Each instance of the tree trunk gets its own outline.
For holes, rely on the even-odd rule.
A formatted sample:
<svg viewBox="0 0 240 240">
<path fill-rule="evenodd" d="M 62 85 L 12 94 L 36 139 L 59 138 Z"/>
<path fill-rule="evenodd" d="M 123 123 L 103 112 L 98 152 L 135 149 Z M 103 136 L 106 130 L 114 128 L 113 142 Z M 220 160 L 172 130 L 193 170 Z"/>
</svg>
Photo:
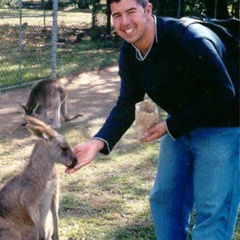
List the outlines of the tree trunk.
<svg viewBox="0 0 240 240">
<path fill-rule="evenodd" d="M 161 16 L 177 17 L 178 18 L 182 16 L 183 15 L 184 7 L 184 1 L 182 0 L 152 0 L 151 3 L 153 4 L 154 8 L 154 13 L 156 13 L 156 15 Z"/>
<path fill-rule="evenodd" d="M 220 19 L 224 19 L 229 18 L 229 16 L 227 4 L 227 0 L 216 0 L 218 1 L 212 0 L 205 0 L 206 10 L 206 14 L 208 17 Z"/>
<path fill-rule="evenodd" d="M 239 13 L 239 0 L 235 1 L 237 2 L 234 1 L 232 4 L 232 15 L 231 13 L 232 17 L 234 17 L 239 19 L 240 18 Z"/>
<path fill-rule="evenodd" d="M 92 29 L 95 29 L 96 25 L 96 5 L 95 0 L 92 0 Z"/>
<path fill-rule="evenodd" d="M 151 4 L 152 2 L 153 8 L 153 13 L 157 15 L 159 15 L 159 1 L 157 0 L 150 0 Z"/>
<path fill-rule="evenodd" d="M 107 18 L 107 35 L 110 35 L 111 33 L 111 12 L 110 7 L 109 0 L 107 0 L 106 14 Z"/>
</svg>

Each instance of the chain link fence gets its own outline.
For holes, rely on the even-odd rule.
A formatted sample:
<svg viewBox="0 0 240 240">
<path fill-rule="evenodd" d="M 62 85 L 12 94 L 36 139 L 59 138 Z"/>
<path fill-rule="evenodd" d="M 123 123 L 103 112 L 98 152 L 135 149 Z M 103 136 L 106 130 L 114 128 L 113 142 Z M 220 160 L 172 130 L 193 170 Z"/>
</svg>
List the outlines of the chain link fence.
<svg viewBox="0 0 240 240">
<path fill-rule="evenodd" d="M 106 3 L 102 2 L 97 3 L 94 9 L 91 5 L 86 9 L 79 9 L 72 0 L 53 1 L 37 0 L 3 0 L 0 4 L 0 39 L 1 43 L 0 48 L 0 91 L 30 84 L 35 81 L 57 76 L 57 44 L 66 43 L 76 44 L 80 42 L 83 34 L 88 34 L 93 39 L 102 35 L 103 32 L 106 32 Z"/>
<path fill-rule="evenodd" d="M 107 0 L 0 0 L 0 67 L 0 91 L 2 91 L 16 87 L 25 85 L 41 79 L 60 77 L 69 74 L 75 74 L 78 69 L 78 59 L 74 58 L 79 52 L 79 45 L 85 45 L 83 39 L 89 41 L 101 39 L 104 43 L 104 47 L 108 48 L 116 44 L 116 37 L 111 32 L 111 24 L 109 10 L 107 7 Z M 195 15 L 200 16 L 205 10 L 204 0 L 178 1 L 186 4 L 184 6 L 178 5 L 178 12 L 184 9 L 184 13 L 188 15 Z M 229 5 L 228 8 L 233 16 L 234 11 L 239 12 L 238 0 L 228 0 Z M 152 0 L 151 2 L 157 7 L 160 1 Z M 69 62 L 74 61 L 71 66 Z M 61 54 L 65 51 L 65 55 Z"/>
<path fill-rule="evenodd" d="M 22 0 L 24 1 L 9 2 L 6 8 L 1 5 L 0 14 L 0 38 L 1 42 L 0 51 L 0 89 L 2 90 L 25 84 L 38 79 L 43 79 L 51 76 L 51 63 L 52 41 L 51 42 L 52 34 L 52 10 L 45 11 L 42 6 L 42 1 L 36 0 L 32 0 L 31 2 Z"/>
</svg>

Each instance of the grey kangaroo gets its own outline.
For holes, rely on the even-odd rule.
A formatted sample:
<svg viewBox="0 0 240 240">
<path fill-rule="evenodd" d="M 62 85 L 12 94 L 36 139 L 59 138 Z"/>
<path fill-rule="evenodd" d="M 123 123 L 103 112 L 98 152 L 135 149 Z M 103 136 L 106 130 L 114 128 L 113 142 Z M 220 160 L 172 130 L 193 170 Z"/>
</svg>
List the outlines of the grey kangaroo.
<svg viewBox="0 0 240 240">
<path fill-rule="evenodd" d="M 74 167 L 77 161 L 75 156 L 65 139 L 65 137 L 59 134 L 49 126 L 37 119 L 26 115 L 26 126 L 28 130 L 39 138 L 35 145 L 31 155 L 30 160 L 23 171 L 8 182 L 0 191 L 0 240 L 59 240 L 58 229 L 58 219 L 59 185 L 58 174 L 55 163 L 59 163 L 64 165 L 69 168 Z"/>
<path fill-rule="evenodd" d="M 83 115 L 79 114 L 69 118 L 67 111 L 67 96 L 68 96 L 67 92 L 66 87 L 57 80 L 47 79 L 36 83 L 31 90 L 27 101 L 26 106 L 20 104 L 24 110 L 26 115 L 32 116 L 37 118 L 43 121 L 47 124 L 49 124 L 49 120 L 47 115 L 50 110 L 54 113 L 54 120 L 52 124 L 52 128 L 57 128 L 61 127 L 60 118 L 60 113 L 61 113 L 65 121 L 69 121 Z"/>
</svg>

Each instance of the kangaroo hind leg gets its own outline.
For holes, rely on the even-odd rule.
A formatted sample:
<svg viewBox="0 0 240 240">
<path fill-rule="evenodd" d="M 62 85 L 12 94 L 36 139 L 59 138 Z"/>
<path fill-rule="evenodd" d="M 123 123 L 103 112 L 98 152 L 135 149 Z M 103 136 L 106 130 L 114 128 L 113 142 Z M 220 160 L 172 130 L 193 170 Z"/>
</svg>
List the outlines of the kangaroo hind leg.
<svg viewBox="0 0 240 240">
<path fill-rule="evenodd" d="M 21 239 L 21 236 L 19 232 L 13 228 L 12 229 L 12 225 L 4 219 L 0 217 L 0 240 L 17 240 Z"/>
<path fill-rule="evenodd" d="M 53 99 L 53 107 L 52 107 L 54 115 L 54 120 L 52 126 L 52 128 L 59 128 L 61 127 L 60 118 L 60 110 L 61 106 L 60 97 L 57 97 Z"/>
</svg>

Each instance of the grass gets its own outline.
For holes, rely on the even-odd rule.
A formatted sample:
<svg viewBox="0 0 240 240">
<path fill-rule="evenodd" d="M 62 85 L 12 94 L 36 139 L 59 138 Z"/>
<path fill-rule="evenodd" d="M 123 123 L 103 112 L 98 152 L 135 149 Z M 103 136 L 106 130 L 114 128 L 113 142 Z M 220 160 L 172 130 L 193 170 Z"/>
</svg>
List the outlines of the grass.
<svg viewBox="0 0 240 240">
<path fill-rule="evenodd" d="M 91 41 L 87 38 L 82 40 L 79 44 L 66 43 L 58 45 L 57 58 L 57 77 L 62 77 L 67 76 L 70 74 L 74 74 L 103 68 L 103 67 L 117 63 L 118 48 L 105 48 L 105 42 L 100 40 Z M 51 59 L 50 55 L 51 51 L 51 46 L 48 44 L 40 44 L 40 42 L 37 44 L 25 46 L 24 45 L 23 50 L 21 70 L 19 70 L 19 52 L 17 48 L 9 57 L 9 52 L 3 55 L 0 59 L 1 68 L 0 71 L 0 87 L 11 84 L 13 85 L 19 83 L 18 77 L 20 72 L 21 71 L 23 82 L 28 82 L 33 80 L 46 78 L 51 76 Z M 8 46 L 9 49 L 12 46 Z"/>
<path fill-rule="evenodd" d="M 148 145 L 142 145 L 135 141 L 129 148 L 127 139 L 123 140 L 118 145 L 112 155 L 107 157 L 99 155 L 95 161 L 75 174 L 71 175 L 63 174 L 64 168 L 60 166 L 61 178 L 60 225 L 60 240 L 94 239 L 99 240 L 124 239 L 154 239 L 153 227 L 149 210 L 148 199 L 149 191 L 153 181 L 156 168 L 156 157 L 158 150 L 158 142 Z M 26 138 L 19 140 L 9 139 L 1 142 L 0 148 L 1 168 L 0 185 L 5 183 L 11 177 L 18 172 L 20 167 L 28 156 L 30 148 L 19 150 L 18 145 L 25 146 L 30 138 Z M 65 134 L 71 145 L 75 144 L 79 141 L 85 141 L 89 136 L 89 126 L 86 124 L 80 128 L 72 129 L 63 129 L 61 132 Z M 130 138 L 135 137 L 133 129 L 125 137 Z M 138 155 L 134 154 L 137 150 Z M 126 149 L 122 152 L 122 148 Z"/>
<path fill-rule="evenodd" d="M 105 156 L 99 154 L 94 162 L 76 173 L 71 175 L 64 174 L 64 167 L 60 167 L 61 181 L 61 190 L 59 220 L 60 238 L 62 240 L 153 240 L 155 239 L 148 201 L 149 193 L 153 183 L 156 169 L 159 142 L 157 141 L 150 144 L 142 144 L 135 140 L 135 130 L 133 126 L 117 145 L 111 155 Z M 32 147 L 33 138 L 15 138 L 2 140 L 0 147 L 0 166 L 1 170 L 0 185 L 5 183 L 13 176 L 17 173 L 27 158 Z M 79 142 L 85 141 L 89 139 L 89 133 L 92 127 L 87 123 L 83 123 L 83 125 L 74 127 L 64 127 L 59 132 L 65 134 L 71 146 Z M 238 223 L 234 240 L 240 240 L 240 226 Z"/>
<path fill-rule="evenodd" d="M 88 40 L 84 40 L 79 44 L 74 46 L 74 49 L 71 44 L 65 45 L 65 44 L 59 47 L 58 52 L 58 69 L 57 71 L 59 76 L 66 76 L 70 74 L 82 73 L 88 71 L 101 69 L 107 66 L 112 65 L 117 63 L 118 49 L 110 48 L 108 49 L 104 48 L 104 42 L 100 40 L 92 42 Z"/>
<path fill-rule="evenodd" d="M 22 44 L 20 48 L 19 43 L 19 18 L 14 18 L 0 19 L 0 34 L 2 43 L 0 47 L 0 88 L 8 87 L 17 84 L 30 82 L 38 79 L 42 79 L 50 77 L 52 72 L 52 55 L 51 30 L 52 20 L 50 16 L 45 17 L 45 29 L 44 26 L 44 19 L 40 17 L 42 12 L 39 10 L 23 9 L 23 17 Z M 91 26 L 91 15 L 90 11 L 82 11 L 71 10 L 69 11 L 58 11 L 58 37 L 65 40 L 63 43 L 58 43 L 57 48 L 57 67 L 56 71 L 57 77 L 62 77 L 78 73 L 99 69 L 117 63 L 117 58 L 120 41 L 111 42 L 109 48 L 109 42 L 99 39 L 92 41 L 88 32 L 82 37 L 81 41 L 75 42 L 77 36 L 84 29 L 89 29 Z M 6 10 L 1 10 L 1 14 L 6 14 Z M 46 14 L 52 14 L 48 10 Z"/>
</svg>

